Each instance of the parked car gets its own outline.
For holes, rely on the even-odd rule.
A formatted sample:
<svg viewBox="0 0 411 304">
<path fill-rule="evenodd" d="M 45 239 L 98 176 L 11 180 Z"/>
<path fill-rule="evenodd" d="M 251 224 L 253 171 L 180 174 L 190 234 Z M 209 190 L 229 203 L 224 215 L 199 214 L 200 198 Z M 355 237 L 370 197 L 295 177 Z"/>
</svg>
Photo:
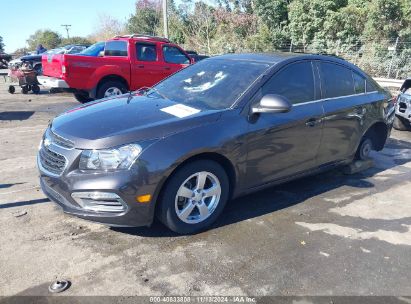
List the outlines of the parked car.
<svg viewBox="0 0 411 304">
<path fill-rule="evenodd" d="M 371 149 L 381 150 L 390 134 L 393 111 L 387 111 L 385 104 L 390 97 L 374 80 L 357 67 L 341 59 L 323 55 L 257 54 L 232 54 L 205 59 L 167 78 L 153 87 L 130 94 L 104 99 L 70 110 L 54 119 L 44 134 L 38 155 L 41 187 L 46 195 L 62 207 L 65 212 L 90 220 L 116 226 L 131 226 L 150 225 L 155 215 L 169 228 L 178 233 L 193 233 L 209 227 L 222 212 L 227 200 L 273 185 L 349 163 L 356 159 L 367 159 Z"/>
<path fill-rule="evenodd" d="M 98 42 L 94 44 L 85 49 L 79 53 L 80 54 L 78 55 L 95 57 L 100 56 L 104 56 L 104 52 L 105 42 Z"/>
<path fill-rule="evenodd" d="M 48 58 L 53 55 L 58 54 L 74 54 L 78 53 L 87 48 L 87 45 L 72 44 L 61 47 L 49 50 L 43 53 L 39 54 L 32 54 L 26 55 L 14 60 L 9 63 L 9 70 L 13 67 L 20 67 L 24 63 L 29 65 L 36 71 L 38 75 L 42 75 L 42 57 L 45 56 Z"/>
<path fill-rule="evenodd" d="M 411 77 L 405 80 L 400 89 L 400 93 L 396 98 L 395 113 L 395 117 L 393 127 L 398 130 L 411 130 Z"/>
<path fill-rule="evenodd" d="M 88 102 L 94 99 L 98 99 L 114 95 L 120 95 L 130 90 L 135 90 L 145 86 L 151 86 L 175 72 L 189 65 L 192 61 L 186 53 L 177 45 L 171 43 L 168 39 L 157 37 L 141 35 L 129 35 L 125 36 L 118 36 L 105 43 L 104 56 L 92 57 L 68 55 L 54 56 L 51 61 L 43 57 L 44 76 L 38 79 L 45 87 L 67 89 L 73 92 L 76 99 L 81 102 Z"/>
<path fill-rule="evenodd" d="M 6 69 L 8 66 L 8 62 L 12 60 L 12 56 L 8 54 L 4 53 L 0 53 L 0 69 Z"/>
</svg>

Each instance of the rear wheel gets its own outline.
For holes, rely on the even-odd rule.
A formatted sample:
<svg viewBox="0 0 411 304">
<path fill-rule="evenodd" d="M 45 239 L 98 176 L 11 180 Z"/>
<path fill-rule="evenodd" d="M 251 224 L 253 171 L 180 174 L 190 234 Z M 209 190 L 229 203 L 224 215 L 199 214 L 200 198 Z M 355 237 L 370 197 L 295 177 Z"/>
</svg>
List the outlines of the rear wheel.
<svg viewBox="0 0 411 304">
<path fill-rule="evenodd" d="M 396 115 L 394 119 L 393 126 L 394 129 L 402 131 L 410 130 L 411 128 L 410 122 L 409 122 L 404 118 Z"/>
<path fill-rule="evenodd" d="M 15 87 L 11 85 L 10 85 L 8 89 L 8 91 L 10 94 L 14 94 L 15 92 Z"/>
<path fill-rule="evenodd" d="M 126 86 L 120 81 L 113 80 L 109 80 L 102 83 L 99 87 L 97 93 L 97 99 L 120 95 L 125 93 L 127 90 Z"/>
<path fill-rule="evenodd" d="M 366 160 L 370 158 L 369 154 L 373 149 L 373 143 L 371 139 L 367 137 L 363 137 L 363 138 L 357 150 L 356 155 L 356 159 L 359 160 Z"/>
<path fill-rule="evenodd" d="M 180 168 L 170 179 L 165 186 L 159 201 L 158 214 L 160 221 L 173 231 L 182 234 L 191 234 L 206 229 L 216 220 L 223 210 L 229 195 L 229 181 L 225 170 L 216 162 L 205 160 L 199 160 L 188 164 Z"/>
<path fill-rule="evenodd" d="M 93 99 L 86 95 L 87 94 L 81 93 L 74 93 L 74 95 L 75 99 L 81 103 L 86 103 L 92 101 Z"/>
</svg>

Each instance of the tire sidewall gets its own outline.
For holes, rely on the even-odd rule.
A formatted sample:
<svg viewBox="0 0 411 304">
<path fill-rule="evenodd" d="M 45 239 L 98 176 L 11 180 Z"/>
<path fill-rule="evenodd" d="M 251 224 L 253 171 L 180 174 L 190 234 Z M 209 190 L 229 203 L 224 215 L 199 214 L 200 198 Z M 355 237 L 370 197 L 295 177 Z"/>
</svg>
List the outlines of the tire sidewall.
<svg viewBox="0 0 411 304">
<path fill-rule="evenodd" d="M 127 90 L 126 86 L 122 83 L 123 82 L 113 80 L 109 80 L 102 83 L 99 87 L 97 93 L 97 99 L 101 99 L 104 98 L 104 95 L 108 88 L 109 89 L 111 87 L 115 87 L 119 89 L 122 93 L 125 93 Z"/>
<path fill-rule="evenodd" d="M 223 210 L 227 202 L 229 195 L 229 181 L 225 170 L 217 163 L 213 161 L 203 160 L 199 160 L 185 165 L 176 172 L 172 176 L 165 186 L 160 197 L 158 213 L 160 221 L 173 231 L 180 234 L 191 234 L 199 232 L 209 227 L 219 216 Z M 175 209 L 175 199 L 179 188 L 186 179 L 193 174 L 201 171 L 206 171 L 214 174 L 220 182 L 221 190 L 220 200 L 214 212 L 206 219 L 202 222 L 195 224 L 189 224 L 180 220 L 177 215 Z"/>
</svg>

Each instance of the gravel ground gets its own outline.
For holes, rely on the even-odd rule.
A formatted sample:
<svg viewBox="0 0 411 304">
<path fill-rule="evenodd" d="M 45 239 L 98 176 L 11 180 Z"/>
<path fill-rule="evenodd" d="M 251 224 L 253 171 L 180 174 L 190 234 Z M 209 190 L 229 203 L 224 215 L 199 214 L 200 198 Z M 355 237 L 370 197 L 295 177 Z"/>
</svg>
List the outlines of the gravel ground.
<svg viewBox="0 0 411 304">
<path fill-rule="evenodd" d="M 411 132 L 393 132 L 384 151 L 373 154 L 375 166 L 361 173 L 347 176 L 337 170 L 274 187 L 230 202 L 221 218 L 210 231 L 193 236 L 176 236 L 158 223 L 149 228 L 114 229 L 66 215 L 43 195 L 39 188 L 35 157 L 40 138 L 50 119 L 64 110 L 77 105 L 71 95 L 43 93 L 39 95 L 8 94 L 4 83 L 0 81 L 0 295 L 45 295 L 50 282 L 59 278 L 68 278 L 73 284 L 63 295 L 305 295 L 411 295 L 411 206 L 410 202 L 411 178 Z"/>
</svg>

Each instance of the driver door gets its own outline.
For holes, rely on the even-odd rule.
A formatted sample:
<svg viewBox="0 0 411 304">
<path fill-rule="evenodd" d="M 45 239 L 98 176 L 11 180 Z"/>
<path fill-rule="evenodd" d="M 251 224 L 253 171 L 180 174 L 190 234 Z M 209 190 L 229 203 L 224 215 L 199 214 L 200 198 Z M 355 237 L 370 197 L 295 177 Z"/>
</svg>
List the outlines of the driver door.
<svg viewBox="0 0 411 304">
<path fill-rule="evenodd" d="M 322 124 L 323 109 L 321 101 L 316 101 L 320 91 L 316 88 L 316 78 L 311 61 L 300 61 L 286 66 L 276 73 L 263 85 L 255 98 L 255 102 L 259 102 L 262 97 L 267 94 L 277 94 L 286 97 L 293 106 L 288 113 L 261 113 L 250 119 L 247 141 L 248 146 L 247 171 L 247 184 L 251 187 L 256 187 L 274 180 L 281 179 L 310 169 L 316 166 L 316 159 L 321 140 L 323 123 Z"/>
</svg>

